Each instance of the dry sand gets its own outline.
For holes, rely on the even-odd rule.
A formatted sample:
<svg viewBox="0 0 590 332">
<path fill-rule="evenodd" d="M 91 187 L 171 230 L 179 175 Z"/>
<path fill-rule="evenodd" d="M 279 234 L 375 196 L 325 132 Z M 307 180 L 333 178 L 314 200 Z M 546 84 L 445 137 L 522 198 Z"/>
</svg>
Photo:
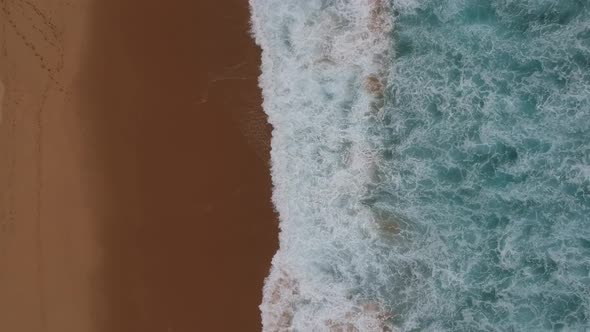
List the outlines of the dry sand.
<svg viewBox="0 0 590 332">
<path fill-rule="evenodd" d="M 259 331 L 261 288 L 276 246 L 276 217 L 271 207 L 268 167 L 268 130 L 260 109 L 260 93 L 256 84 L 260 54 L 248 35 L 248 8 L 245 0 L 209 1 L 179 0 L 170 3 L 152 0 L 0 0 L 0 88 L 1 119 L 0 128 L 0 330 L 13 332 L 126 331 Z"/>
</svg>

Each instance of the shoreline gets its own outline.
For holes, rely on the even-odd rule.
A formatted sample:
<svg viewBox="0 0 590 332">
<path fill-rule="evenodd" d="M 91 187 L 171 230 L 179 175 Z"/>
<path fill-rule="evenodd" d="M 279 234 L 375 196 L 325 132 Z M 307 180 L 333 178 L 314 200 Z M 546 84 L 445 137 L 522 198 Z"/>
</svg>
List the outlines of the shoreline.
<svg viewBox="0 0 590 332">
<path fill-rule="evenodd" d="M 389 34 L 392 28 L 389 2 L 378 0 L 297 6 L 295 2 L 250 0 L 253 10 L 255 36 L 264 53 L 261 85 L 265 99 L 265 109 L 275 127 L 272 174 L 275 187 L 274 202 L 281 216 L 280 250 L 274 255 L 270 274 L 265 283 L 263 302 L 261 306 L 264 330 L 336 330 L 381 331 L 391 328 L 390 319 L 393 315 L 379 298 L 357 293 L 360 281 L 367 277 L 356 259 L 372 247 L 365 236 L 374 236 L 380 221 L 362 200 L 378 180 L 380 154 L 374 149 L 370 129 L 384 117 L 385 96 L 391 53 Z M 353 262 L 349 267 L 339 260 Z"/>
</svg>

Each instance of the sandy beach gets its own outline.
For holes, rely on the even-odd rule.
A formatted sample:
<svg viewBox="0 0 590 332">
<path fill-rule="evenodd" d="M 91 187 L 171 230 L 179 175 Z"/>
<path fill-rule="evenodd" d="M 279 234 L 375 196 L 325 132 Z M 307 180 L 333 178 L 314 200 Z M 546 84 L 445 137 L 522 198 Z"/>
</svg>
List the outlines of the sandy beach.
<svg viewBox="0 0 590 332">
<path fill-rule="evenodd" d="M 0 331 L 260 331 L 261 287 L 277 245 L 276 217 L 270 201 L 271 188 L 268 166 L 269 129 L 264 120 L 257 81 L 260 53 L 248 35 L 248 9 L 246 1 L 177 1 L 169 5 L 153 0 L 114 1 L 0 0 L 0 10 L 0 272 Z"/>
</svg>

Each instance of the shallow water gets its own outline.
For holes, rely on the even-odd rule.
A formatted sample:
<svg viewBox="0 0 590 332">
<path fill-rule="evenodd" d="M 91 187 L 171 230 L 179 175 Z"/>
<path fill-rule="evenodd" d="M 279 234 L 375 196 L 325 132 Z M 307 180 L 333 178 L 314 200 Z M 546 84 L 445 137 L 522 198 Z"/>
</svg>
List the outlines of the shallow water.
<svg viewBox="0 0 590 332">
<path fill-rule="evenodd" d="M 590 328 L 590 29 L 590 5 L 586 1 L 566 0 L 508 1 L 427 0 L 419 1 L 294 1 L 251 0 L 255 35 L 264 52 L 261 82 L 265 98 L 264 106 L 274 127 L 272 159 L 274 201 L 281 218 L 281 245 L 265 288 L 265 301 L 261 307 L 268 331 L 272 320 L 288 311 L 283 325 L 299 331 L 336 329 L 334 322 L 342 322 L 352 329 L 382 331 L 386 326 L 401 331 L 502 331 L 585 330 Z M 392 25 L 384 30 L 366 29 L 376 5 Z M 291 281 L 289 296 L 280 296 L 280 301 L 270 301 L 280 274 Z M 371 75 L 383 76 L 384 89 L 375 94 L 362 83 Z"/>
</svg>

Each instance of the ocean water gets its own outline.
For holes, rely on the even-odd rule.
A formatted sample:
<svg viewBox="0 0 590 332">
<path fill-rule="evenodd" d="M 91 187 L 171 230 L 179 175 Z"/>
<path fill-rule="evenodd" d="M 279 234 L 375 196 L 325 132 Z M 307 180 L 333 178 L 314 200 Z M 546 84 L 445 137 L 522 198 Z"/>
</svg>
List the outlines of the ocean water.
<svg viewBox="0 0 590 332">
<path fill-rule="evenodd" d="M 273 127 L 271 162 L 274 187 L 273 200 L 280 217 L 280 246 L 265 284 L 261 307 L 264 331 L 590 331 L 590 1 L 579 0 L 250 0 L 254 37 L 263 50 L 261 84 L 265 110 Z"/>
</svg>

